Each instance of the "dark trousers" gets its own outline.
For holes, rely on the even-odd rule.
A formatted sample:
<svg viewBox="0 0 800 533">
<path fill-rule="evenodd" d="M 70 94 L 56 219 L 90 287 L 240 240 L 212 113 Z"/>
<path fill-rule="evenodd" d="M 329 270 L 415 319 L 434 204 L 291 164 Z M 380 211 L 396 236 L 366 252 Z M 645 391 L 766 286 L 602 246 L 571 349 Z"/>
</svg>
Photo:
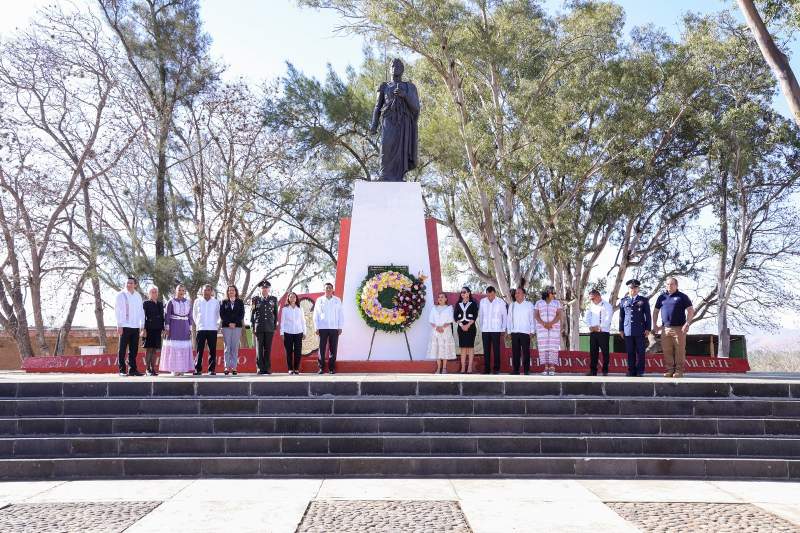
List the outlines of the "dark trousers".
<svg viewBox="0 0 800 533">
<path fill-rule="evenodd" d="M 123 328 L 119 339 L 118 358 L 119 372 L 123 373 L 130 372 L 137 372 L 136 357 L 138 349 L 139 337 L 140 328 Z M 127 372 L 126 370 L 125 353 L 127 349 L 128 355 Z"/>
<path fill-rule="evenodd" d="M 604 375 L 608 374 L 609 368 L 609 346 L 610 334 L 607 332 L 590 332 L 590 371 L 592 375 L 597 375 L 597 371 L 599 354 L 602 350 L 603 357 L 602 368 L 602 372 Z"/>
<path fill-rule="evenodd" d="M 289 370 L 299 371 L 301 358 L 302 341 L 303 333 L 293 334 L 285 333 L 283 341 L 286 354 L 287 366 Z"/>
<path fill-rule="evenodd" d="M 257 355 L 256 359 L 257 369 L 259 373 L 266 373 L 271 372 L 271 350 L 274 331 L 256 331 L 255 335 L 256 341 L 256 349 Z"/>
<path fill-rule="evenodd" d="M 203 355 L 204 345 L 207 345 L 209 354 L 208 363 L 208 372 L 215 372 L 216 362 L 216 354 L 217 330 L 198 330 L 196 334 L 196 349 L 197 355 L 195 365 L 195 372 L 202 372 Z"/>
<path fill-rule="evenodd" d="M 511 333 L 512 345 L 512 374 L 519 374 L 520 370 L 520 362 L 522 362 L 522 367 L 525 374 L 530 373 L 530 364 L 531 360 L 530 353 L 530 335 L 522 333 Z"/>
<path fill-rule="evenodd" d="M 489 374 L 492 369 L 495 373 L 499 372 L 500 366 L 500 359 L 501 355 L 500 348 L 501 332 L 482 332 L 482 340 L 484 352 L 484 374 Z M 492 366 L 491 362 L 492 354 L 494 354 L 494 363 Z"/>
<path fill-rule="evenodd" d="M 320 343 L 319 350 L 319 369 L 324 371 L 326 355 L 329 349 L 330 353 L 329 358 L 329 368 L 331 371 L 335 371 L 335 367 L 339 333 L 337 329 L 320 329 L 319 332 Z"/>
<path fill-rule="evenodd" d="M 645 349 L 646 347 L 644 335 L 639 335 L 635 336 L 625 336 L 625 341 L 628 363 L 628 376 L 643 376 L 645 372 Z"/>
</svg>

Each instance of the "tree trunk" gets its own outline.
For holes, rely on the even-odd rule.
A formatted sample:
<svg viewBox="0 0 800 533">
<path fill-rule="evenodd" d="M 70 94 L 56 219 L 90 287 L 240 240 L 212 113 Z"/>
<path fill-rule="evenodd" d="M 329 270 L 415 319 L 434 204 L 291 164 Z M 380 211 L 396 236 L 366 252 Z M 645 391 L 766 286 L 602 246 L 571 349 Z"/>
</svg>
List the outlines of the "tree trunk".
<svg viewBox="0 0 800 533">
<path fill-rule="evenodd" d="M 32 274 L 28 280 L 34 319 L 34 323 L 39 355 L 45 355 L 51 352 L 45 338 L 45 329 L 41 305 L 41 294 L 40 279 Z"/>
<path fill-rule="evenodd" d="M 728 203 L 727 173 L 723 172 L 720 190 L 720 210 L 719 215 L 720 231 L 719 254 L 717 275 L 718 295 L 718 312 L 717 325 L 718 339 L 717 356 L 726 358 L 729 356 L 730 340 L 727 318 L 728 289 L 727 284 L 727 264 L 729 244 L 727 207 Z"/>
<path fill-rule="evenodd" d="M 96 238 L 93 225 L 93 215 L 91 205 L 91 199 L 89 195 L 88 182 L 85 182 L 83 188 L 84 210 L 86 221 L 86 227 L 87 237 L 89 241 L 89 261 L 87 273 L 91 283 L 94 303 L 94 313 L 98 331 L 98 340 L 100 345 L 107 346 L 107 339 L 104 322 L 104 314 L 100 280 L 99 280 L 97 259 L 98 255 Z"/>
<path fill-rule="evenodd" d="M 156 210 L 155 233 L 155 259 L 157 264 L 159 258 L 165 257 L 166 245 L 167 210 L 166 201 L 166 155 L 168 135 L 168 126 L 162 124 L 157 146 L 158 154 L 157 153 L 158 160 L 156 172 Z M 159 287 L 163 294 L 167 287 Z"/>
<path fill-rule="evenodd" d="M 64 354 L 71 327 L 81 296 L 88 271 L 86 271 L 78 281 L 72 296 L 66 317 L 58 335 L 54 349 L 53 355 L 59 356 Z"/>
<path fill-rule="evenodd" d="M 800 126 L 800 87 L 791 67 L 788 57 L 778 48 L 769 32 L 752 0 L 737 0 L 744 17 L 753 34 L 755 39 L 764 58 L 770 66 L 778 80 L 785 98 L 796 123 Z"/>
</svg>

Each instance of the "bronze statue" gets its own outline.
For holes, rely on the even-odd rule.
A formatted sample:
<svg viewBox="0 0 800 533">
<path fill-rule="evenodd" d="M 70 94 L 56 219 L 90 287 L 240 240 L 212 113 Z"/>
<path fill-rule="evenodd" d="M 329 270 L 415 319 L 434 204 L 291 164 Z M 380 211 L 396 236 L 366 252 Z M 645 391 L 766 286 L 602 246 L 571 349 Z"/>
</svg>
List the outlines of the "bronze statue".
<svg viewBox="0 0 800 533">
<path fill-rule="evenodd" d="M 382 83 L 378 89 L 378 94 L 371 125 L 370 132 L 377 133 L 379 120 L 381 124 L 381 165 L 380 172 L 382 181 L 403 181 L 405 172 L 416 168 L 418 160 L 418 132 L 419 100 L 417 90 L 413 83 L 402 80 L 404 65 L 400 59 L 393 59 L 392 64 L 392 81 Z"/>
</svg>

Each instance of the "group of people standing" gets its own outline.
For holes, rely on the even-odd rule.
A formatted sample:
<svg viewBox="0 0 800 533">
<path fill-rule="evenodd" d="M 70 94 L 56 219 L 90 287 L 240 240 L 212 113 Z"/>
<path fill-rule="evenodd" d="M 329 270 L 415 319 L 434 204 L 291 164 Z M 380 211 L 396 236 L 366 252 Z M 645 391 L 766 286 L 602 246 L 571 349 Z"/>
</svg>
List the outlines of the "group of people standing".
<svg viewBox="0 0 800 533">
<path fill-rule="evenodd" d="M 221 330 L 224 344 L 224 375 L 238 375 L 239 350 L 246 309 L 237 287 L 233 285 L 227 287 L 225 300 L 215 299 L 213 286 L 203 286 L 202 295 L 193 302 L 187 297 L 185 285 L 177 285 L 173 296 L 165 305 L 155 285 L 148 290 L 148 299 L 143 301 L 137 290 L 138 282 L 134 277 L 128 277 L 125 288 L 116 296 L 115 309 L 119 339 L 118 362 L 120 375 L 141 376 L 136 361 L 140 338 L 145 351 L 145 374 L 157 376 L 160 371 L 180 375 L 187 373 L 202 375 L 204 354 L 207 354 L 207 375 L 216 375 L 217 351 L 217 338 Z M 302 344 L 307 332 L 305 316 L 296 293 L 289 292 L 279 320 L 278 301 L 271 293 L 271 284 L 266 280 L 260 283 L 260 295 L 252 298 L 250 308 L 250 323 L 256 347 L 256 365 L 258 375 L 271 375 L 271 352 L 274 334 L 278 330 L 283 340 L 289 374 L 299 374 Z M 334 374 L 338 340 L 342 330 L 342 313 L 341 300 L 333 294 L 333 285 L 328 283 L 324 295 L 318 299 L 314 311 L 315 333 L 320 336 L 319 373 L 324 373 L 326 354 L 330 354 L 328 361 L 329 373 Z M 160 362 L 156 366 L 156 353 L 160 351 Z M 194 347 L 192 341 L 193 327 L 195 331 Z"/>
<path fill-rule="evenodd" d="M 120 375 L 142 375 L 137 368 L 136 358 L 140 337 L 144 340 L 146 374 L 155 376 L 160 371 L 181 375 L 185 373 L 202 375 L 204 354 L 208 353 L 207 374 L 216 375 L 216 354 L 218 333 L 222 332 L 224 347 L 224 375 L 238 375 L 239 348 L 246 310 L 236 285 L 227 286 L 225 300 L 216 300 L 212 285 L 204 285 L 201 296 L 192 304 L 182 283 L 176 286 L 174 296 L 164 305 L 156 286 L 149 288 L 147 300 L 143 302 L 137 290 L 137 280 L 131 276 L 116 298 L 115 307 L 119 338 L 118 362 Z M 427 357 L 436 361 L 436 373 L 446 373 L 446 362 L 457 358 L 454 333 L 458 340 L 461 373 L 472 373 L 476 338 L 479 325 L 484 349 L 484 374 L 499 373 L 502 337 L 504 333 L 512 351 L 512 374 L 531 374 L 531 338 L 534 334 L 544 375 L 555 376 L 561 342 L 561 325 L 565 314 L 553 286 L 546 287 L 536 303 L 529 302 L 524 286 L 512 291 L 512 303 L 508 305 L 490 285 L 479 304 L 468 287 L 462 287 L 456 305 L 448 305 L 446 293 L 439 293 L 429 315 L 431 330 Z M 646 370 L 645 353 L 647 335 L 661 332 L 666 377 L 683 377 L 687 334 L 695 314 L 689 296 L 678 290 L 678 279 L 669 278 L 665 292 L 659 296 L 651 313 L 648 299 L 639 294 L 640 282 L 634 278 L 627 282 L 628 294 L 619 301 L 619 335 L 624 339 L 628 359 L 627 376 L 643 376 Z M 271 352 L 274 334 L 278 331 L 283 340 L 289 374 L 299 374 L 302 344 L 307 334 L 305 316 L 296 293 L 289 291 L 279 318 L 279 306 L 267 280 L 260 283 L 260 294 L 250 301 L 250 323 L 255 342 L 257 374 L 271 375 Z M 338 341 L 343 329 L 342 301 L 333 294 L 334 286 L 327 282 L 324 294 L 314 304 L 313 319 L 315 334 L 319 336 L 318 373 L 335 373 Z M 585 314 L 590 343 L 590 368 L 587 375 L 597 375 L 602 352 L 601 374 L 609 373 L 610 329 L 614 308 L 594 289 L 589 292 L 590 302 Z M 161 351 L 160 363 L 156 369 L 156 354 Z M 192 329 L 196 330 L 194 347 L 192 341 Z"/>
<path fill-rule="evenodd" d="M 560 326 L 563 319 L 563 310 L 553 287 L 547 287 L 541 294 L 541 299 L 534 304 L 526 299 L 526 290 L 522 287 L 514 290 L 512 303 L 508 306 L 503 299 L 498 297 L 494 287 L 486 287 L 486 297 L 477 304 L 469 287 L 462 287 L 459 300 L 455 306 L 448 305 L 446 293 L 438 293 L 436 304 L 430 313 L 429 322 L 433 329 L 429 344 L 428 357 L 437 361 L 436 373 L 446 373 L 446 360 L 455 359 L 455 344 L 452 327 L 456 327 L 461 359 L 460 373 L 472 373 L 475 341 L 477 330 L 476 324 L 480 326 L 484 351 L 484 374 L 499 374 L 501 353 L 500 346 L 502 333 L 510 337 L 512 353 L 512 374 L 530 374 L 531 360 L 530 356 L 531 336 L 536 334 L 540 360 L 544 365 L 544 375 L 555 375 L 560 345 Z"/>
<path fill-rule="evenodd" d="M 524 287 L 512 291 L 513 300 L 510 305 L 497 296 L 495 287 L 489 286 L 479 305 L 473 298 L 469 287 L 461 288 L 459 300 L 455 306 L 448 305 L 446 293 L 438 293 L 436 304 L 430 312 L 429 320 L 432 330 L 427 356 L 437 362 L 435 373 L 445 373 L 447 360 L 457 359 L 452 327 L 456 327 L 461 358 L 460 373 L 471 373 L 477 324 L 480 328 L 484 350 L 484 374 L 499 373 L 501 335 L 505 333 L 512 351 L 512 374 L 530 374 L 531 360 L 530 356 L 531 336 L 535 334 L 540 363 L 544 366 L 543 375 L 555 375 L 561 343 L 561 324 L 564 318 L 563 309 L 553 286 L 546 287 L 536 303 L 529 302 Z M 641 283 L 636 278 L 627 281 L 628 294 L 619 301 L 619 335 L 624 339 L 627 355 L 627 375 L 632 377 L 645 375 L 647 338 L 650 333 L 657 334 L 663 330 L 661 337 L 666 377 L 683 377 L 686 357 L 686 336 L 694 316 L 694 310 L 690 297 L 679 291 L 677 278 L 668 278 L 666 291 L 658 297 L 651 315 L 649 300 L 639 294 Z M 584 316 L 589 332 L 590 350 L 590 368 L 586 375 L 598 376 L 598 363 L 603 376 L 608 375 L 610 359 L 610 330 L 614 310 L 609 302 L 603 300 L 599 290 L 593 288 L 589 293 L 590 302 Z M 662 326 L 657 326 L 660 314 Z"/>
</svg>

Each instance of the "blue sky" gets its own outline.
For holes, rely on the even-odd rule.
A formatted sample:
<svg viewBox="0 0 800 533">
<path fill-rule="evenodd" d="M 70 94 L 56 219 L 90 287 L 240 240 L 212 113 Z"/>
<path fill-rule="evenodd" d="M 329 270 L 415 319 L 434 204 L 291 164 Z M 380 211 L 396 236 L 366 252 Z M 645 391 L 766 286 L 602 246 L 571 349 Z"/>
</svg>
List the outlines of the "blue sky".
<svg viewBox="0 0 800 533">
<path fill-rule="evenodd" d="M 207 32 L 213 37 L 212 54 L 228 66 L 227 76 L 231 78 L 244 77 L 252 81 L 271 79 L 284 73 L 287 60 L 308 74 L 319 77 L 324 76 L 328 62 L 340 73 L 349 65 L 359 65 L 362 55 L 363 41 L 359 36 L 337 34 L 336 29 L 340 22 L 333 12 L 298 8 L 296 0 L 201 0 L 201 12 Z M 635 26 L 651 23 L 664 29 L 676 38 L 679 34 L 682 15 L 688 11 L 711 13 L 730 7 L 738 14 L 734 0 L 616 0 L 625 10 L 627 17 L 626 32 Z M 0 0 L 0 37 L 25 24 L 38 8 L 55 0 Z M 800 73 L 800 41 L 796 40 L 791 47 L 792 64 L 796 73 Z M 562 8 L 565 0 L 542 0 L 552 13 Z M 775 106 L 788 115 L 786 106 L 779 94 Z M 93 6 L 94 0 L 60 0 L 80 6 L 85 2 Z"/>
<path fill-rule="evenodd" d="M 242 76 L 254 80 L 273 78 L 285 73 L 285 62 L 289 61 L 305 73 L 319 77 L 324 76 L 327 62 L 341 73 L 347 65 L 359 65 L 362 55 L 363 41 L 359 36 L 337 34 L 336 27 L 341 23 L 333 12 L 298 8 L 295 0 L 202 0 L 202 15 L 208 32 L 214 40 L 212 47 L 214 54 L 228 65 L 228 75 L 232 77 Z M 615 0 L 625 9 L 627 20 L 626 32 L 638 25 L 652 24 L 662 28 L 675 37 L 679 37 L 682 15 L 687 12 L 712 13 L 736 5 L 732 0 Z M 800 73 L 800 43 L 794 42 L 792 48 L 792 62 L 795 72 Z M 552 13 L 561 10 L 564 0 L 545 0 L 545 4 Z M 775 106 L 788 115 L 788 110 L 780 94 Z M 11 0 L 0 0 L 2 4 Z"/>
</svg>

